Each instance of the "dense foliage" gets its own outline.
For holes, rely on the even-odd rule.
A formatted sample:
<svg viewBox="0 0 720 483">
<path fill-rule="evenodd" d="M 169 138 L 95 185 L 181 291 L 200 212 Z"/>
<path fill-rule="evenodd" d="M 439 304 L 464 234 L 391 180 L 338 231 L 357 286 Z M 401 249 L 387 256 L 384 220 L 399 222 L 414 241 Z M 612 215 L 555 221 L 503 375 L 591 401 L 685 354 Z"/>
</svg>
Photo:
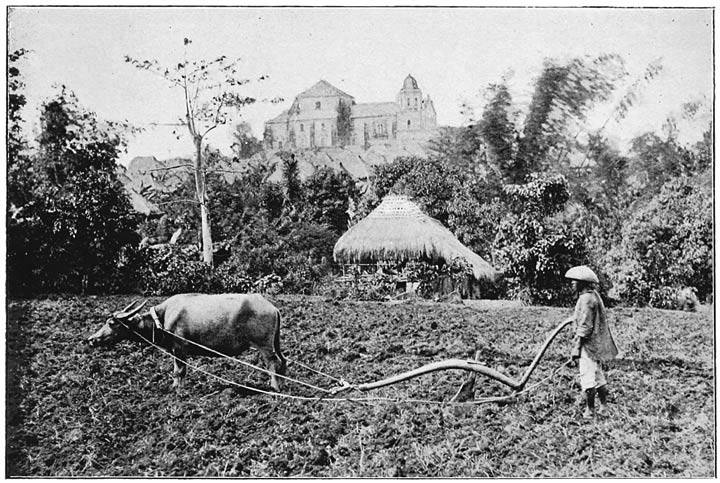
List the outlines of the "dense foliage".
<svg viewBox="0 0 720 483">
<path fill-rule="evenodd" d="M 659 194 L 638 209 L 622 227 L 622 243 L 608 255 L 608 266 L 612 268 L 612 279 L 615 283 L 615 294 L 621 299 L 641 304 L 652 303 L 657 306 L 672 307 L 668 300 L 674 298 L 681 287 L 693 287 L 702 300 L 713 295 L 713 250 L 712 188 L 707 174 L 701 175 L 705 180 L 680 177 L 666 183 Z"/>
<path fill-rule="evenodd" d="M 257 153 L 261 152 L 263 148 L 263 143 L 255 137 L 253 136 L 250 124 L 246 122 L 240 122 L 235 128 L 232 134 L 233 140 L 231 147 L 235 156 L 239 159 L 246 159 L 250 158 Z"/>
<path fill-rule="evenodd" d="M 42 110 L 41 131 L 37 140 L 38 148 L 34 153 L 16 153 L 9 161 L 13 174 L 8 179 L 10 197 L 7 233 L 7 268 L 10 294 L 25 295 L 42 291 L 78 293 L 125 289 L 116 285 L 123 276 L 119 271 L 126 248 L 140 240 L 134 231 L 137 225 L 137 215 L 132 211 L 127 195 L 117 177 L 115 165 L 122 142 L 120 125 L 98 121 L 94 113 L 84 110 L 71 92 L 63 88 L 57 97 L 45 103 Z M 32 176 L 23 178 L 19 169 L 27 170 Z"/>
<path fill-rule="evenodd" d="M 497 259 L 504 268 L 511 296 L 530 303 L 557 304 L 568 301 L 570 293 L 567 281 L 563 277 L 566 270 L 572 266 L 585 263 L 585 239 L 578 230 L 565 224 L 553 216 L 562 210 L 569 197 L 568 183 L 562 175 L 531 175 L 527 183 L 522 185 L 506 185 L 505 190 L 510 211 L 501 221 L 495 243 Z"/>
<path fill-rule="evenodd" d="M 267 180 L 272 171 L 270 166 L 262 162 L 251 163 L 246 171 L 235 176 L 231 183 L 227 181 L 222 170 L 207 175 L 208 187 L 214 194 L 211 205 L 213 233 L 215 241 L 216 269 L 202 270 L 196 266 L 194 252 L 173 250 L 166 255 L 174 259 L 174 269 L 184 273 L 153 284 L 150 279 L 144 289 L 150 293 L 178 293 L 190 285 L 202 287 L 206 291 L 237 291 L 243 288 L 258 286 L 278 291 L 305 293 L 312 291 L 331 270 L 332 250 L 337 238 L 347 227 L 349 203 L 357 198 L 357 187 L 346 173 L 321 168 L 304 181 L 300 180 L 295 156 L 288 151 L 282 155 L 282 181 L 278 183 Z M 184 185 L 173 192 L 160 197 L 170 218 L 178 226 L 193 234 L 200 214 L 195 203 L 176 202 L 191 197 L 194 189 L 192 179 L 188 177 Z M 209 166 L 219 166 L 225 160 L 218 152 L 206 152 Z M 156 273 L 167 273 L 161 264 Z M 184 240 L 191 242 L 198 238 L 194 235 Z M 270 288 L 268 280 L 275 281 Z"/>
<path fill-rule="evenodd" d="M 682 145 L 677 139 L 676 120 L 670 115 L 662 134 L 646 133 L 634 139 L 629 154 L 621 154 L 601 132 L 608 123 L 625 117 L 645 86 L 663 70 L 656 61 L 622 95 L 601 129 L 583 133 L 585 116 L 593 105 L 609 100 L 619 82 L 627 75 L 618 56 L 604 55 L 565 61 L 547 60 L 536 81 L 533 97 L 524 115 L 514 105 L 505 78 L 488 86 L 482 115 L 465 127 L 444 129 L 430 142 L 431 160 L 397 162 L 379 171 L 378 192 L 401 189 L 419 199 L 434 216 L 444 221 L 465 244 L 494 263 L 506 276 L 508 295 L 535 303 L 558 303 L 568 296 L 560 274 L 574 263 L 588 263 L 600 276 L 604 291 L 610 291 L 619 301 L 631 304 L 653 303 L 670 309 L 682 304 L 673 302 L 687 286 L 702 298 L 712 291 L 711 239 L 707 234 L 712 222 L 708 191 L 697 186 L 712 162 L 711 128 L 695 146 Z M 668 201 L 669 193 L 692 193 L 703 192 L 691 197 L 694 205 Z M 701 108 L 697 102 L 683 105 L 683 119 L 690 119 Z M 563 178 L 562 189 L 547 191 L 542 179 L 557 179 Z M 651 230 L 654 223 L 667 223 L 667 236 Z M 428 165 L 447 168 L 447 177 L 436 175 L 442 169 L 427 170 Z"/>
<path fill-rule="evenodd" d="M 523 110 L 512 98 L 507 75 L 487 87 L 482 114 L 465 126 L 441 129 L 430 142 L 428 157 L 404 156 L 376 167 L 368 184 L 358 185 L 346 171 L 320 168 L 301 180 L 298 153 L 282 150 L 273 166 L 245 122 L 236 126 L 232 158 L 198 143 L 200 170 L 174 169 L 186 181 L 172 192 L 148 193 L 167 215 L 160 219 L 137 219 L 114 172 L 125 126 L 100 120 L 83 108 L 66 88 L 44 105 L 35 149 L 30 151 L 22 129 L 23 85 L 20 66 L 27 52 L 21 49 L 8 57 L 8 264 L 9 292 L 19 294 L 47 291 L 140 291 L 159 295 L 191 290 L 222 291 L 264 290 L 306 293 L 327 293 L 328 276 L 338 271 L 331 258 L 336 239 L 392 193 L 408 195 L 428 213 L 449 228 L 460 240 L 505 275 L 502 281 L 479 292 L 480 296 L 519 298 L 528 303 L 567 304 L 570 296 L 563 272 L 579 262 L 592 266 L 601 278 L 603 292 L 618 302 L 672 308 L 682 305 L 683 292 L 708 300 L 712 297 L 712 186 L 707 182 L 712 164 L 712 128 L 707 128 L 701 141 L 691 146 L 678 141 L 677 120 L 670 115 L 661 133 L 647 132 L 632 140 L 629 152 L 622 152 L 602 132 L 607 122 L 624 118 L 647 84 L 663 70 L 656 61 L 620 97 L 603 127 L 585 132 L 585 116 L 595 105 L 617 97 L 616 88 L 627 74 L 618 55 L 604 55 L 563 60 L 548 59 L 540 69 L 530 103 Z M 162 230 L 162 241 L 181 228 L 180 245 L 151 250 L 138 248 L 136 231 L 151 237 Z M 366 288 L 354 289 L 358 298 L 380 298 L 392 291 L 392 279 L 378 275 Z M 338 140 L 347 139 L 350 105 L 338 106 Z M 683 104 L 681 116 L 687 120 L 702 110 L 699 102 Z M 253 99 L 240 97 L 214 100 L 219 105 L 244 105 Z M 207 241 L 211 239 L 215 267 L 201 266 L 199 255 L 208 262 Z M 143 70 L 155 70 L 156 63 L 127 60 Z M 202 178 L 204 218 L 198 196 L 198 176 Z M 439 278 L 426 270 L 426 284 Z"/>
</svg>

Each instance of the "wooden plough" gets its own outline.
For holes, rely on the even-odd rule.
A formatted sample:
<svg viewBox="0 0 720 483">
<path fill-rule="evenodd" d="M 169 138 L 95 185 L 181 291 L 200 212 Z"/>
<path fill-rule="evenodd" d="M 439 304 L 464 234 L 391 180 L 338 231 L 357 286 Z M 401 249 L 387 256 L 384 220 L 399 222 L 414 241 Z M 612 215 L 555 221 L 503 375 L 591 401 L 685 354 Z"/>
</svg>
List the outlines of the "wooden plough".
<svg viewBox="0 0 720 483">
<path fill-rule="evenodd" d="M 357 389 L 361 391 L 367 391 L 394 384 L 429 373 L 444 370 L 459 369 L 482 375 L 501 382 L 517 392 L 522 391 L 536 367 L 552 342 L 563 329 L 575 320 L 571 317 L 560 323 L 549 336 L 520 380 L 516 380 L 496 370 L 486 366 L 475 360 L 452 359 L 430 363 L 413 370 L 401 373 L 378 381 L 356 385 L 344 384 L 334 389 L 335 394 L 351 389 Z M 465 382 L 454 398 L 457 399 L 459 394 L 472 388 L 471 384 L 475 381 L 471 375 L 471 379 Z"/>
<path fill-rule="evenodd" d="M 274 396 L 296 399 L 320 401 L 325 400 L 341 401 L 346 399 L 329 398 L 349 390 L 358 390 L 364 392 L 405 381 L 429 373 L 443 370 L 458 369 L 470 372 L 471 376 L 463 384 L 452 400 L 456 402 L 472 399 L 475 375 L 480 374 L 500 382 L 508 386 L 515 391 L 515 395 L 523 390 L 536 367 L 552 342 L 563 329 L 575 320 L 571 317 L 560 323 L 549 336 L 520 380 L 516 380 L 475 360 L 452 359 L 430 363 L 413 370 L 407 371 L 378 381 L 361 384 L 352 384 L 343 379 L 339 379 L 311 368 L 296 361 L 288 361 L 297 363 L 313 372 L 329 377 L 341 384 L 333 388 L 323 388 L 295 379 L 285 376 L 277 376 L 282 378 L 311 388 L 326 393 L 320 397 L 297 396 L 275 392 L 269 392 L 243 385 L 208 372 L 197 366 L 186 363 L 188 367 L 229 384 L 245 389 Z M 268 374 L 268 370 L 229 356 L 173 333 L 174 337 L 201 348 L 209 352 Z M 173 353 L 157 345 L 154 340 L 149 340 L 140 333 L 131 328 L 126 326 L 128 330 L 133 332 L 142 340 L 172 357 L 178 359 Z M 505 399 L 507 396 L 495 399 Z"/>
</svg>

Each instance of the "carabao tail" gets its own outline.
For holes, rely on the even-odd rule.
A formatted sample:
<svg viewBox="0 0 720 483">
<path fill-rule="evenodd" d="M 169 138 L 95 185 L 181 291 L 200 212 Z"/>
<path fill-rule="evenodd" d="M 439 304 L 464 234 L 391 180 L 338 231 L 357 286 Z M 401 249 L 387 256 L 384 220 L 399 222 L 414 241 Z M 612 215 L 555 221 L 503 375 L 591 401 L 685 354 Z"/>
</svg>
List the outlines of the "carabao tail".
<svg viewBox="0 0 720 483">
<path fill-rule="evenodd" d="M 280 366 L 277 371 L 281 375 L 286 375 L 287 363 L 281 351 L 280 344 L 280 334 L 281 316 L 279 311 L 277 311 L 276 320 L 276 325 L 274 337 L 274 350 L 277 355 L 281 361 Z"/>
</svg>

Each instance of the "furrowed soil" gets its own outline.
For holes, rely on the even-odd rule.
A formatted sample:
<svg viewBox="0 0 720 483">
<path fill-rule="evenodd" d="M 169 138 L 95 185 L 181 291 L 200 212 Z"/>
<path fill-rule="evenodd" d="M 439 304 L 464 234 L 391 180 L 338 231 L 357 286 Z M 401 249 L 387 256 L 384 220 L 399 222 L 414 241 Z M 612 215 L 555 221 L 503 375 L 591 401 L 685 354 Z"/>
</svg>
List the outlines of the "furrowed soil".
<svg viewBox="0 0 720 483">
<path fill-rule="evenodd" d="M 646 309 L 609 309 L 613 331 L 622 354 L 606 371 L 610 386 L 610 415 L 584 422 L 575 368 L 556 369 L 568 359 L 571 329 L 566 329 L 551 347 L 528 383 L 544 382 L 514 399 L 490 403 L 448 404 L 468 375 L 461 370 L 441 371 L 366 393 L 351 391 L 342 396 L 372 401 L 324 401 L 292 399 L 263 394 L 235 386 L 232 382 L 268 391 L 269 377 L 232 361 L 197 356 L 189 361 L 226 381 L 189 369 L 185 387 L 178 393 L 171 389 L 172 358 L 138 341 L 124 341 L 107 348 L 89 348 L 82 341 L 102 324 L 108 315 L 131 302 L 129 297 L 60 298 L 7 303 L 6 476 L 107 477 L 200 476 L 417 477 L 715 477 L 714 333 L 712 309 L 704 307 L 700 314 Z M 429 363 L 451 358 L 472 358 L 478 350 L 482 363 L 519 380 L 552 329 L 572 312 L 570 308 L 523 307 L 510 303 L 473 301 L 467 304 L 350 302 L 288 296 L 271 299 L 282 312 L 282 346 L 285 357 L 355 384 L 373 381 Z M 323 388 L 335 387 L 338 383 L 292 362 L 287 375 Z M 512 394 L 508 387 L 478 374 L 474 400 Z M 286 381 L 283 392 L 296 396 L 319 397 L 319 391 Z M 252 350 L 238 358 L 255 364 L 258 354 Z"/>
</svg>

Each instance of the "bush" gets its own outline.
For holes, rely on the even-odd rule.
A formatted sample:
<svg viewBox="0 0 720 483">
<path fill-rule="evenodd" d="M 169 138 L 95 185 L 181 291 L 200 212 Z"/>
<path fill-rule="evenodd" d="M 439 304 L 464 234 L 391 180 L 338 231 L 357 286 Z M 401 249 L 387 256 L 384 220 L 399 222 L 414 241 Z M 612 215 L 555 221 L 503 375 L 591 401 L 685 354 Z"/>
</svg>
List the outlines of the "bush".
<svg viewBox="0 0 720 483">
<path fill-rule="evenodd" d="M 275 273 L 254 277 L 249 276 L 238 262 L 236 257 L 231 257 L 228 261 L 213 269 L 200 260 L 200 252 L 196 246 L 181 246 L 165 245 L 143 250 L 141 255 L 136 259 L 138 263 L 139 285 L 141 292 L 147 295 L 171 295 L 179 293 L 191 293 L 195 292 L 208 293 L 276 293 L 283 290 L 283 280 Z"/>
<path fill-rule="evenodd" d="M 439 294 L 455 290 L 460 291 L 460 287 L 472 276 L 472 267 L 465 259 L 456 258 L 447 263 L 436 264 L 424 261 L 396 262 L 382 262 L 382 270 L 371 273 L 363 273 L 358 265 L 350 265 L 349 272 L 350 280 L 339 287 L 332 287 L 329 291 L 327 285 L 323 288 L 339 297 L 353 300 L 374 301 L 385 300 L 398 296 L 398 282 L 401 278 L 409 283 L 417 283 L 415 294 L 424 298 L 431 298 Z"/>
<path fill-rule="evenodd" d="M 63 88 L 58 97 L 43 104 L 36 150 L 30 155 L 8 159 L 9 168 L 8 189 L 9 194 L 7 252 L 8 292 L 14 295 L 30 295 L 43 292 L 98 293 L 110 292 L 124 250 L 140 241 L 134 232 L 138 223 L 137 214 L 133 212 L 128 196 L 118 178 L 116 161 L 122 148 L 124 127 L 112 122 L 101 121 L 95 114 L 82 108 L 74 95 Z"/>
<path fill-rule="evenodd" d="M 625 303 L 633 305 L 664 304 L 663 300 L 669 297 L 669 289 L 677 291 L 684 287 L 694 287 L 700 300 L 711 296 L 713 289 L 713 244 L 712 187 L 704 185 L 700 181 L 682 177 L 667 183 L 659 194 L 635 212 L 622 229 L 622 241 L 618 249 L 611 251 L 603 260 L 607 266 L 614 267 L 610 273 L 616 295 Z"/>
<path fill-rule="evenodd" d="M 224 248 L 229 251 L 229 257 L 212 269 L 202 262 L 198 248 L 193 245 L 180 246 L 168 245 L 145 249 L 130 262 L 138 275 L 136 283 L 139 290 L 145 294 L 164 295 L 187 292 L 207 292 L 211 293 L 232 292 L 238 293 L 259 292 L 312 294 L 320 282 L 332 269 L 328 261 L 336 237 L 327 228 L 312 224 L 287 220 L 279 226 L 257 219 L 255 224 L 248 226 L 237 237 L 234 244 L 228 242 Z"/>
<path fill-rule="evenodd" d="M 228 260 L 219 266 L 215 271 L 213 275 L 212 286 L 212 291 L 220 293 L 246 293 L 251 292 L 254 284 L 253 279 L 235 263 Z"/>
<path fill-rule="evenodd" d="M 344 171 L 336 171 L 328 167 L 318 168 L 302 185 L 303 190 L 304 212 L 307 220 L 317 224 L 327 226 L 337 234 L 341 234 L 348 228 L 348 210 L 351 200 L 356 200 L 359 196 L 359 192 L 352 177 Z"/>
<path fill-rule="evenodd" d="M 360 271 L 358 267 L 351 267 L 350 274 L 352 278 L 346 289 L 341 295 L 344 298 L 352 300 L 371 301 L 379 301 L 386 300 L 397 293 L 395 277 L 389 274 L 376 272 L 368 275 L 361 275 Z"/>
<path fill-rule="evenodd" d="M 509 296 L 529 304 L 555 305 L 569 303 L 572 299 L 571 289 L 563 275 L 570 266 L 587 263 L 587 252 L 584 234 L 580 228 L 570 225 L 559 220 L 565 205 L 569 198 L 568 184 L 563 176 L 555 174 L 532 174 L 524 185 L 508 185 L 504 189 L 511 210 L 500 223 L 495 241 L 496 257 L 505 275 Z"/>
<path fill-rule="evenodd" d="M 660 288 L 655 288 L 650 291 L 649 300 L 649 304 L 651 307 L 663 309 L 668 309 L 672 310 L 677 308 L 678 297 L 680 290 L 672 287 L 658 287 Z"/>
<path fill-rule="evenodd" d="M 463 258 L 456 257 L 446 263 L 436 264 L 420 261 L 411 262 L 406 265 L 405 270 L 406 277 L 409 281 L 420 282 L 416 290 L 418 295 L 425 298 L 430 298 L 436 295 L 457 290 L 461 292 L 461 287 L 466 283 L 469 278 L 473 277 L 472 265 Z"/>
<path fill-rule="evenodd" d="M 580 230 L 557 223 L 547 222 L 543 223 L 528 215 L 507 216 L 500 225 L 498 235 L 496 239 L 497 259 L 504 270 L 509 298 L 520 300 L 527 304 L 562 305 L 572 300 L 571 286 L 563 275 L 569 267 L 584 263 L 586 259 L 585 240 Z"/>
<path fill-rule="evenodd" d="M 142 274 L 139 281 L 139 288 L 142 293 L 148 295 L 171 295 L 179 293 L 210 292 L 213 287 L 212 272 L 210 267 L 201 261 L 199 249 L 193 245 L 184 246 L 165 245 L 146 249 L 143 265 L 139 269 Z"/>
</svg>

